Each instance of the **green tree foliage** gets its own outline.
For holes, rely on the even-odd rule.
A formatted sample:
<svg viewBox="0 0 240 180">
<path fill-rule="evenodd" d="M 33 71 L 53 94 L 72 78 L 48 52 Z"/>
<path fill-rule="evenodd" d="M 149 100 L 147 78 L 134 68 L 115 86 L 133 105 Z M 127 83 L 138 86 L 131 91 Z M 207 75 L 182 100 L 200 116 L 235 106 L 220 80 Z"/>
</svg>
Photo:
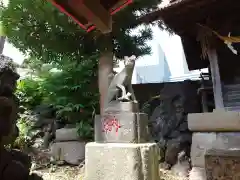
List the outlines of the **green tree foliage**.
<svg viewBox="0 0 240 180">
<path fill-rule="evenodd" d="M 26 60 L 22 67 L 33 69 L 34 75 L 37 79 L 30 78 L 22 81 L 19 86 L 18 94 L 29 108 L 38 103 L 46 103 L 51 104 L 57 109 L 57 114 L 61 119 L 72 122 L 77 123 L 81 133 L 88 134 L 86 120 L 92 119 L 92 115 L 93 109 L 99 110 L 98 98 L 97 77 L 97 59 L 102 49 L 107 45 L 103 35 L 96 30 L 90 33 L 86 33 L 75 23 L 69 18 L 54 7 L 46 0 L 9 0 L 9 6 L 1 9 L 1 20 L 4 33 L 12 44 L 23 52 L 28 54 L 31 58 Z M 134 55 L 138 56 L 150 53 L 150 48 L 144 43 L 151 38 L 151 32 L 150 27 L 144 26 L 138 35 L 132 35 L 131 31 L 138 26 L 138 20 L 139 14 L 143 14 L 156 9 L 161 0 L 134 0 L 134 3 L 118 13 L 113 18 L 113 31 L 111 34 L 114 56 L 121 58 L 127 56 Z M 60 72 L 51 73 L 41 68 L 43 62 L 57 68 Z"/>
<path fill-rule="evenodd" d="M 78 131 L 80 137 L 84 138 L 91 139 L 93 134 L 93 114 L 99 112 L 99 98 L 97 84 L 97 74 L 95 70 L 97 66 L 97 61 L 98 57 L 94 56 L 81 61 L 80 63 L 73 62 L 73 63 L 66 64 L 60 69 L 50 65 L 44 65 L 41 69 L 37 66 L 38 71 L 33 71 L 30 76 L 18 82 L 18 86 L 16 94 L 20 100 L 20 103 L 25 111 L 21 114 L 19 123 L 20 131 L 24 134 L 26 128 L 25 125 L 30 123 L 34 117 L 33 116 L 33 111 L 37 105 L 45 104 L 52 105 L 56 112 L 56 118 L 66 124 L 76 124 Z M 24 65 L 28 67 L 36 64 L 31 65 L 31 59 Z"/>
<path fill-rule="evenodd" d="M 101 33 L 97 31 L 90 33 L 86 33 L 69 18 L 54 7 L 46 0 L 9 0 L 9 4 L 8 7 L 3 9 L 2 16 L 2 22 L 4 27 L 4 31 L 10 42 L 12 43 L 23 52 L 31 55 L 48 62 L 60 62 L 67 56 L 69 60 L 82 60 L 83 56 L 99 53 L 104 44 Z M 138 27 L 137 18 L 141 12 L 142 15 L 156 8 L 160 1 L 161 0 L 135 0 L 133 4 L 116 14 L 113 19 L 114 22 L 113 27 L 113 31 L 111 35 L 113 44 L 114 54 L 118 57 L 128 56 L 134 54 L 137 56 L 145 54 L 150 52 L 150 48 L 145 43 L 146 40 L 151 38 L 151 32 L 150 28 L 146 27 L 137 35 L 130 35 L 132 29 Z"/>
<path fill-rule="evenodd" d="M 41 91 L 40 83 L 39 83 L 31 78 L 27 78 L 18 82 L 17 87 L 16 94 L 20 101 L 21 106 L 25 108 L 23 109 L 32 109 L 36 106 L 42 103 L 43 94 Z"/>
<path fill-rule="evenodd" d="M 44 100 L 45 103 L 51 104 L 55 107 L 57 111 L 57 115 L 67 121 L 72 122 L 78 122 L 81 120 L 90 120 L 94 109 L 98 110 L 98 98 L 97 77 L 97 73 L 95 70 L 97 66 L 97 57 L 92 57 L 84 60 L 82 60 L 80 64 L 74 63 L 65 66 L 61 71 L 53 73 L 49 73 L 41 76 L 42 80 L 41 85 L 42 90 L 46 97 Z"/>
</svg>

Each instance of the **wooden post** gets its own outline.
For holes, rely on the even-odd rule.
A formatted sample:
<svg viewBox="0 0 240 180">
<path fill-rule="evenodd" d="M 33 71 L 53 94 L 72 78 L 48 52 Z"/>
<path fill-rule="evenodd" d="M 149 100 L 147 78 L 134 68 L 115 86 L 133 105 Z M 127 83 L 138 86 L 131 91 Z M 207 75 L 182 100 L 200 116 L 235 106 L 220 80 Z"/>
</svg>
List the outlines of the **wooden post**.
<svg viewBox="0 0 240 180">
<path fill-rule="evenodd" d="M 215 107 L 216 109 L 223 108 L 224 108 L 223 99 L 222 88 L 220 74 L 219 70 L 218 59 L 216 49 L 212 48 L 207 51 L 209 52 L 207 52 L 210 63 L 211 75 L 212 75 L 213 91 L 214 95 Z"/>
</svg>

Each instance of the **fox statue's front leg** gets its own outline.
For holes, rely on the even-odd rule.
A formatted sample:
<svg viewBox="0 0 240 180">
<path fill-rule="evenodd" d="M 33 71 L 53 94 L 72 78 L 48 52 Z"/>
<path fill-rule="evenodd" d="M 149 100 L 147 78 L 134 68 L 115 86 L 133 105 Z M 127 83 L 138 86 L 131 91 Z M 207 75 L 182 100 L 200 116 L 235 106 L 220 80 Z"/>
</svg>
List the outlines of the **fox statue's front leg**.
<svg viewBox="0 0 240 180">
<path fill-rule="evenodd" d="M 118 84 L 117 86 L 121 91 L 122 96 L 118 98 L 118 100 L 123 101 L 130 101 L 130 99 L 131 93 L 127 92 L 129 93 L 126 93 L 126 88 L 122 85 Z"/>
<path fill-rule="evenodd" d="M 132 87 L 132 84 L 129 84 L 128 87 L 129 93 L 131 94 L 131 98 L 133 102 L 137 102 L 136 95 L 135 97 L 134 91 Z"/>
</svg>

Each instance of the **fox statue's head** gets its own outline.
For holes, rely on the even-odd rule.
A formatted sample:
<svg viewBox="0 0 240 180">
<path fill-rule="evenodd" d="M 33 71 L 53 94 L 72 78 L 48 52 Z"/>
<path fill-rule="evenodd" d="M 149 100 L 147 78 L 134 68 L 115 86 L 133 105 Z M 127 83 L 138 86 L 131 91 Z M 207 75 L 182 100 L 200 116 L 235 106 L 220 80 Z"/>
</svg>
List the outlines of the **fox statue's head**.
<svg viewBox="0 0 240 180">
<path fill-rule="evenodd" d="M 124 59 L 124 63 L 125 67 L 133 68 L 135 66 L 136 56 L 132 55 L 131 57 L 126 57 L 125 55 Z"/>
</svg>

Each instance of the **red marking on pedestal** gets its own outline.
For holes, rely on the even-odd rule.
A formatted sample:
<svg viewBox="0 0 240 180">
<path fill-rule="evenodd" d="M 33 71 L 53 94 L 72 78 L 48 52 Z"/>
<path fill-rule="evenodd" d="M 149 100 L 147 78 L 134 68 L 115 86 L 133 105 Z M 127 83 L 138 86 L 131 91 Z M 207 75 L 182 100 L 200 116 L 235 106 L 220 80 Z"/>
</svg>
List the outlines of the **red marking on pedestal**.
<svg viewBox="0 0 240 180">
<path fill-rule="evenodd" d="M 118 135 L 118 131 L 120 127 L 121 129 L 121 126 L 119 122 L 116 118 L 117 117 L 108 117 L 104 119 L 103 122 L 103 132 L 107 132 L 105 133 L 111 132 L 114 127 L 115 129 L 116 135 Z"/>
</svg>

